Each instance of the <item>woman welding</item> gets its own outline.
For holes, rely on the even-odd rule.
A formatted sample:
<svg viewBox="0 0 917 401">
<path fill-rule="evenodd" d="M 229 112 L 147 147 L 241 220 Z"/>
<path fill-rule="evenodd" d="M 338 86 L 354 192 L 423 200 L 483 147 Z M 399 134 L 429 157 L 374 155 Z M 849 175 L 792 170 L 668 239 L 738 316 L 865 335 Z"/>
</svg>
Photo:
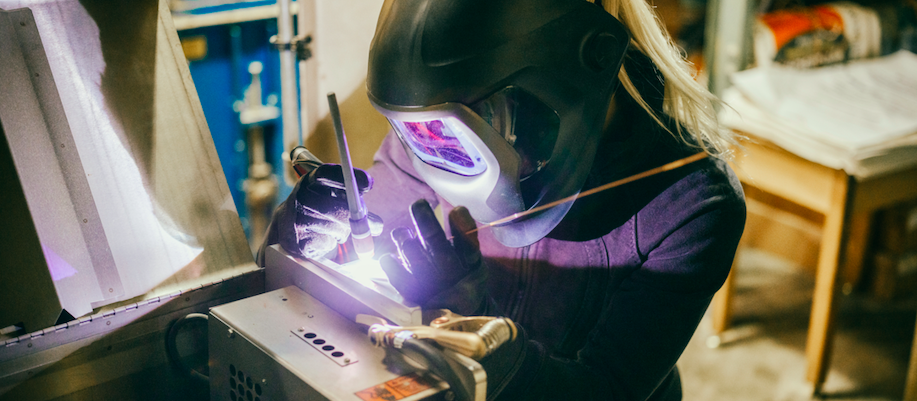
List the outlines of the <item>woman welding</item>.
<svg viewBox="0 0 917 401">
<path fill-rule="evenodd" d="M 717 124 L 714 105 L 718 100 L 693 80 L 688 66 L 644 0 L 603 0 L 601 4 L 578 0 L 388 0 L 383 6 L 370 51 L 367 84 L 370 101 L 391 123 L 393 130 L 384 140 L 367 175 L 358 170 L 369 209 L 384 222 L 390 251 L 379 259 L 393 286 L 407 299 L 427 308 L 447 308 L 463 315 L 506 315 L 518 324 L 519 337 L 482 361 L 488 376 L 488 399 L 681 400 L 681 386 L 676 364 L 715 293 L 727 277 L 745 221 L 745 204 L 740 184 L 724 160 L 732 140 Z M 347 203 L 312 190 L 326 181 L 320 168 L 303 178 L 276 214 L 265 244 L 279 243 L 289 252 L 304 256 L 323 255 L 347 237 Z M 623 180 L 665 165 L 684 165 L 637 180 Z M 438 205 L 449 218 L 444 232 L 432 209 Z"/>
</svg>

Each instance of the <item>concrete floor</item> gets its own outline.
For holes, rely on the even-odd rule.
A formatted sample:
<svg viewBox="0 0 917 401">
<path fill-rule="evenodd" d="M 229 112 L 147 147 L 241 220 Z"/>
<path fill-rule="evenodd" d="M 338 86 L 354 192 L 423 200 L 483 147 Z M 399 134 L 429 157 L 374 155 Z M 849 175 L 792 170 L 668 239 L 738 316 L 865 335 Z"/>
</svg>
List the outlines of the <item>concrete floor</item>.
<svg viewBox="0 0 917 401">
<path fill-rule="evenodd" d="M 751 249 L 744 249 L 739 253 L 733 326 L 724 336 L 725 343 L 713 350 L 705 344 L 712 331 L 709 312 L 679 362 L 684 390 L 684 400 L 723 401 L 787 401 L 811 399 L 811 391 L 805 380 L 805 361 L 804 350 L 814 278 L 808 273 L 775 256 Z M 891 302 L 880 302 L 856 294 L 842 297 L 839 303 L 837 326 L 831 369 L 824 387 L 822 398 L 834 400 L 858 400 L 881 401 L 902 399 L 907 367 L 917 314 L 917 299 L 908 299 Z"/>
</svg>

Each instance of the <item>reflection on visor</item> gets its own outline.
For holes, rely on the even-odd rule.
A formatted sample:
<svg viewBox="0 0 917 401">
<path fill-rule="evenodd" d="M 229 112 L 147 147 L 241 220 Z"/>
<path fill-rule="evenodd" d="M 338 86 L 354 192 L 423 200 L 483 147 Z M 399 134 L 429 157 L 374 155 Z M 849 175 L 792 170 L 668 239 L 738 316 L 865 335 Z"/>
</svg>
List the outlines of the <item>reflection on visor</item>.
<svg viewBox="0 0 917 401">
<path fill-rule="evenodd" d="M 406 122 L 390 119 L 389 120 L 401 139 L 410 147 L 415 155 L 426 163 L 461 175 L 470 176 L 480 174 L 486 170 L 486 166 L 481 155 L 471 144 L 467 139 L 467 135 L 474 135 L 465 125 L 454 118 L 446 117 L 447 118 L 418 122 Z"/>
</svg>

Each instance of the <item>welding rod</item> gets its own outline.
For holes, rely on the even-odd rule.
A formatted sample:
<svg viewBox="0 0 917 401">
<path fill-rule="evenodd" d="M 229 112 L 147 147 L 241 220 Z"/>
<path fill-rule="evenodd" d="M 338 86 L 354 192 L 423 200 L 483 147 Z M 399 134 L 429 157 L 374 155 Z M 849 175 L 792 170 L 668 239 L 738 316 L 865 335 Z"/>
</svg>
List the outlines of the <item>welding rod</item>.
<svg viewBox="0 0 917 401">
<path fill-rule="evenodd" d="M 695 154 L 627 177 L 616 181 L 599 186 L 583 192 L 572 195 L 562 199 L 521 212 L 515 213 L 511 215 L 483 225 L 466 232 L 466 235 L 491 227 L 507 223 L 524 216 L 542 211 L 559 205 L 567 202 L 571 202 L 606 190 L 657 174 L 679 168 L 686 165 L 697 161 L 706 159 L 708 155 L 706 152 L 700 152 Z"/>
<path fill-rule="evenodd" d="M 374 247 L 364 202 L 357 186 L 349 151 L 344 132 L 335 93 L 330 91 L 327 96 L 331 115 L 336 135 L 344 176 L 345 189 L 350 213 L 351 234 L 355 251 L 360 259 L 372 258 L 374 251 Z"/>
</svg>

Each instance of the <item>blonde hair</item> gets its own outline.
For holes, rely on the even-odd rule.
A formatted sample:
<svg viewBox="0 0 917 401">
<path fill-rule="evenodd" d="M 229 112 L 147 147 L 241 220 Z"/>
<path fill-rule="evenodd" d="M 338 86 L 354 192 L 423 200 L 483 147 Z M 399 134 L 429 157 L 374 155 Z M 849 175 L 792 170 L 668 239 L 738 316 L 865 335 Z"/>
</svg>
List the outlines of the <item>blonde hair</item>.
<svg viewBox="0 0 917 401">
<path fill-rule="evenodd" d="M 631 45 L 650 58 L 665 80 L 663 111 L 677 121 L 677 136 L 688 144 L 683 131 L 694 137 L 697 146 L 712 156 L 724 158 L 729 157 L 731 146 L 736 143 L 730 131 L 723 129 L 718 122 L 716 107 L 721 101 L 695 80 L 692 73 L 693 69 L 680 50 L 672 41 L 657 16 L 646 0 L 589 0 L 594 2 L 598 1 L 607 12 L 622 22 L 632 34 Z M 644 100 L 630 79 L 623 66 L 618 75 L 621 84 L 645 111 L 661 126 L 670 132 L 657 115 Z"/>
</svg>

